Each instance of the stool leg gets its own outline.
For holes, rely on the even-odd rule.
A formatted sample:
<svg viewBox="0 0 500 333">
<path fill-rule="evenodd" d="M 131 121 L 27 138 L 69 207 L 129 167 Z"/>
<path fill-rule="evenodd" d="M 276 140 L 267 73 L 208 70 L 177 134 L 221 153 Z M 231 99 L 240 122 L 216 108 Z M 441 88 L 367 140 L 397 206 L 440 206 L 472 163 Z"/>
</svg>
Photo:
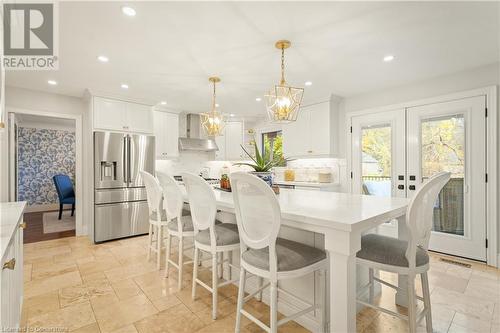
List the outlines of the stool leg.
<svg viewBox="0 0 500 333">
<path fill-rule="evenodd" d="M 199 251 L 200 251 L 195 245 L 194 255 L 193 266 L 193 270 L 192 289 L 192 299 L 194 300 L 196 296 L 196 282 L 198 270 L 198 266 L 197 262 L 199 257 Z"/>
<path fill-rule="evenodd" d="M 408 301 L 408 315 L 409 333 L 415 333 L 416 331 L 416 303 L 415 280 L 415 275 L 409 274 L 408 277 L 407 285 Z"/>
<path fill-rule="evenodd" d="M 233 251 L 229 251 L 228 254 L 228 274 L 229 280 L 232 280 L 232 272 L 233 256 Z"/>
<path fill-rule="evenodd" d="M 328 333 L 327 330 L 326 324 L 327 320 L 327 291 L 326 287 L 327 283 L 327 278 L 326 269 L 322 269 L 319 271 L 320 283 L 320 297 L 319 295 L 321 323 L 320 332 Z"/>
<path fill-rule="evenodd" d="M 169 272 L 169 263 L 171 252 L 171 237 L 172 237 L 169 232 L 166 239 L 166 251 L 165 270 L 165 275 L 164 273 L 165 278 L 168 278 Z"/>
<path fill-rule="evenodd" d="M 239 287 L 238 291 L 237 308 L 237 312 L 235 328 L 235 333 L 239 333 L 240 332 L 241 320 L 241 311 L 243 307 L 244 292 L 245 288 L 246 278 L 246 271 L 241 266 L 240 271 Z"/>
<path fill-rule="evenodd" d="M 423 293 L 424 304 L 424 308 L 427 312 L 425 317 L 426 321 L 426 329 L 428 333 L 433 333 L 432 322 L 431 304 L 430 297 L 429 284 L 427 272 L 421 274 L 421 281 Z"/>
<path fill-rule="evenodd" d="M 159 225 L 157 227 L 157 241 L 156 245 L 157 249 L 157 269 L 160 270 L 161 264 L 161 253 L 162 235 L 162 227 L 163 226 Z"/>
<path fill-rule="evenodd" d="M 369 284 L 370 282 L 369 291 L 369 303 L 373 303 L 374 293 L 374 270 L 373 268 L 369 268 Z"/>
<path fill-rule="evenodd" d="M 212 319 L 215 320 L 217 319 L 217 306 L 218 302 L 217 300 L 218 296 L 217 285 L 218 285 L 217 262 L 218 253 L 212 253 Z"/>
<path fill-rule="evenodd" d="M 264 281 L 265 280 L 261 277 L 258 277 L 258 288 L 262 288 Z M 263 291 L 261 290 L 257 295 L 257 300 L 261 302 L 262 301 L 262 297 Z"/>
<path fill-rule="evenodd" d="M 218 274 L 219 278 L 223 278 L 223 266 L 224 256 L 224 252 L 220 252 L 219 257 Z"/>
<path fill-rule="evenodd" d="M 178 267 L 179 265 L 178 274 L 178 289 L 180 290 L 182 287 L 183 266 L 183 254 L 184 250 L 183 245 L 183 240 L 182 233 L 179 237 L 179 252 Z"/>
<path fill-rule="evenodd" d="M 152 240 L 153 227 L 151 223 L 149 225 L 148 242 L 148 248 L 147 261 L 149 261 L 151 256 L 151 252 Z"/>
<path fill-rule="evenodd" d="M 271 281 L 270 286 L 270 333 L 277 333 L 277 317 L 278 311 L 277 307 L 278 303 L 277 294 L 277 281 Z"/>
</svg>

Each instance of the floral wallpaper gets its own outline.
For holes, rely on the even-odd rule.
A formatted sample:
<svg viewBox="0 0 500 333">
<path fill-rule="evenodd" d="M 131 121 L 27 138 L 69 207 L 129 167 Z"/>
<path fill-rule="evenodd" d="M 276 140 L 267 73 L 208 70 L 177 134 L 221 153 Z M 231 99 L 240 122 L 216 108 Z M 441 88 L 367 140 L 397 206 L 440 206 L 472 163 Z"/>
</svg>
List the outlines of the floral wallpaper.
<svg viewBox="0 0 500 333">
<path fill-rule="evenodd" d="M 18 200 L 27 201 L 29 205 L 58 203 L 58 196 L 52 178 L 56 174 L 67 174 L 74 182 L 75 172 L 75 133 L 70 131 L 46 129 L 28 128 L 18 127 Z"/>
</svg>

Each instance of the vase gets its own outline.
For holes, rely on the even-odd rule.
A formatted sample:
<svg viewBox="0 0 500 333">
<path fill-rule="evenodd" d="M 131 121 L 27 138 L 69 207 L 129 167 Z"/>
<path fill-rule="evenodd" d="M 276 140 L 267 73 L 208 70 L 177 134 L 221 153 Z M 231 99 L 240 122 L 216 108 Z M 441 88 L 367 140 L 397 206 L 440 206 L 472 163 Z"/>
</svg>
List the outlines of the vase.
<svg viewBox="0 0 500 333">
<path fill-rule="evenodd" d="M 272 186 L 272 172 L 257 172 L 253 171 L 255 172 L 249 172 L 254 175 L 255 175 L 264 181 L 270 186 Z"/>
</svg>

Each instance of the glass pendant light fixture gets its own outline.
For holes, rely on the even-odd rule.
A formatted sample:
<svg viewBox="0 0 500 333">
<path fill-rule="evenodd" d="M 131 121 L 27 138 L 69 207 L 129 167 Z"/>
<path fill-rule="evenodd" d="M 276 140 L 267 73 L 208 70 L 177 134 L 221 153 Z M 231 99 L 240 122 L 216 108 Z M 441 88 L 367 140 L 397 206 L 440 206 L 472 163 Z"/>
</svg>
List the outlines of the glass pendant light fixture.
<svg viewBox="0 0 500 333">
<path fill-rule="evenodd" d="M 216 83 L 221 81 L 219 77 L 210 77 L 209 82 L 213 83 L 213 92 L 211 108 L 211 112 L 201 114 L 202 120 L 202 126 L 209 137 L 210 136 L 221 136 L 224 128 L 225 123 L 221 112 L 217 111 L 216 96 Z"/>
<path fill-rule="evenodd" d="M 291 46 L 291 42 L 287 40 L 280 40 L 275 43 L 275 47 L 281 50 L 281 79 L 279 84 L 274 86 L 265 97 L 266 97 L 266 105 L 270 122 L 287 123 L 296 121 L 302 100 L 304 89 L 290 86 L 286 82 L 284 73 L 285 69 L 284 58 L 284 51 Z"/>
</svg>

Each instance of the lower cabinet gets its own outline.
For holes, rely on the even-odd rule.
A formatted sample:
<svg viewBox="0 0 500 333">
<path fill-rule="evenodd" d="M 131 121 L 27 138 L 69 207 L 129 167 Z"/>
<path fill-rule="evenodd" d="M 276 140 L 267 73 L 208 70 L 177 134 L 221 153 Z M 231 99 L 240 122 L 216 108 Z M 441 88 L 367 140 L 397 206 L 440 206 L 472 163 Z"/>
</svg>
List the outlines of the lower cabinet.
<svg viewBox="0 0 500 333">
<path fill-rule="evenodd" d="M 21 313 L 23 293 L 23 232 L 21 228 L 18 228 L 11 240 L 6 250 L 1 262 L 1 266 L 2 270 L 0 276 L 0 297 L 1 301 L 0 316 L 0 326 L 5 330 L 13 330 L 20 327 Z"/>
</svg>

